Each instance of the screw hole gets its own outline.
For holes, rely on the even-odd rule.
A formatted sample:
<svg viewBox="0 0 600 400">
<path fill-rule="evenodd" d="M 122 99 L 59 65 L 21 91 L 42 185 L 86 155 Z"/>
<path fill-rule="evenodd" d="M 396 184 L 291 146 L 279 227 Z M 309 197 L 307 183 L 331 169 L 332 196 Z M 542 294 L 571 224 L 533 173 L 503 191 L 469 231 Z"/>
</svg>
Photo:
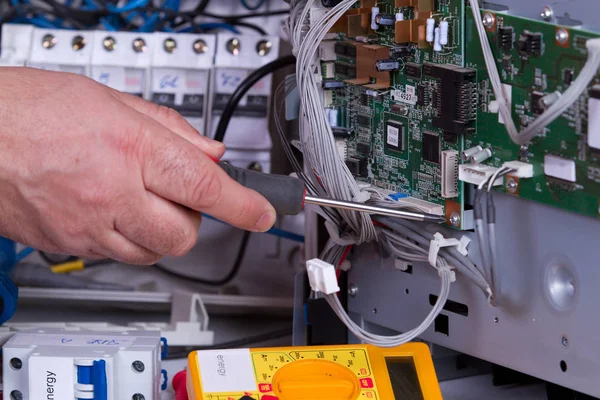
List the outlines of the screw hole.
<svg viewBox="0 0 600 400">
<path fill-rule="evenodd" d="M 494 318 L 494 323 L 498 323 L 499 322 L 499 318 L 497 317 Z"/>
<path fill-rule="evenodd" d="M 17 390 L 12 390 L 10 394 L 10 399 L 13 400 L 22 400 L 23 398 L 22 392 L 21 392 Z"/>
<path fill-rule="evenodd" d="M 567 370 L 567 363 L 563 360 L 561 360 L 560 363 L 560 368 L 562 372 L 566 372 Z"/>
<path fill-rule="evenodd" d="M 139 393 L 137 393 L 132 396 L 132 400 L 145 400 L 145 396 Z"/>
<path fill-rule="evenodd" d="M 407 296 L 410 292 L 408 288 L 405 289 L 405 293 Z"/>
<path fill-rule="evenodd" d="M 373 311 L 374 314 L 377 314 L 378 311 L 377 308 L 374 308 Z"/>
<path fill-rule="evenodd" d="M 21 359 L 17 358 L 12 358 L 10 361 L 10 363 L 11 367 L 15 370 L 19 370 L 21 369 L 23 365 Z"/>
</svg>

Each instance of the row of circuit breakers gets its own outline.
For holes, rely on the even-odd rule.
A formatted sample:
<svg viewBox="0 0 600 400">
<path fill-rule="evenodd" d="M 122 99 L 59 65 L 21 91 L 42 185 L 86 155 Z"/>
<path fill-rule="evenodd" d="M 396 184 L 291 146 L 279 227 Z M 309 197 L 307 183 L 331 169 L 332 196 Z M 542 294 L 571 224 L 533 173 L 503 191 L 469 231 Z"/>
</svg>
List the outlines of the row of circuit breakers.
<svg viewBox="0 0 600 400">
<path fill-rule="evenodd" d="M 50 70 L 82 74 L 117 90 L 133 94 L 179 111 L 199 132 L 214 133 L 219 116 L 232 93 L 251 71 L 276 59 L 279 51 L 279 38 L 266 36 L 225 34 L 149 33 L 58 30 L 35 28 L 29 25 L 4 24 L 2 30 L 2 51 L 0 57 L 0 66 L 26 66 Z M 257 120 L 267 118 L 271 91 L 271 76 L 260 81 L 249 91 L 236 110 L 235 118 Z M 235 147 L 235 143 L 229 143 L 230 147 Z"/>
</svg>

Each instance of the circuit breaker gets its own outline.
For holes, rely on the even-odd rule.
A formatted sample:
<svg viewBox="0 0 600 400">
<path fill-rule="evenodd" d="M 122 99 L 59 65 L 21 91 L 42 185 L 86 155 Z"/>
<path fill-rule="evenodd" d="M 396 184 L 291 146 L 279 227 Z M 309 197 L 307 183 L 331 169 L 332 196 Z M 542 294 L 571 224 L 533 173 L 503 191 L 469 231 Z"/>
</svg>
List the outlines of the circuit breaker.
<svg viewBox="0 0 600 400">
<path fill-rule="evenodd" d="M 83 75 L 87 75 L 92 53 L 92 43 L 93 31 L 78 31 L 37 28 L 33 30 L 31 46 L 31 52 L 27 66 L 36 68 L 56 71 L 69 72 Z"/>
</svg>

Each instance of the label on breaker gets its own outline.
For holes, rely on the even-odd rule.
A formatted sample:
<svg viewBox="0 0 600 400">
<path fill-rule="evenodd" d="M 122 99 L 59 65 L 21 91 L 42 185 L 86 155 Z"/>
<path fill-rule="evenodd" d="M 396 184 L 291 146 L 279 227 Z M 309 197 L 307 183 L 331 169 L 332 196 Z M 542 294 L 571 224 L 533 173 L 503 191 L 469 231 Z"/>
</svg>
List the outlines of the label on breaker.
<svg viewBox="0 0 600 400">
<path fill-rule="evenodd" d="M 29 399 L 46 399 L 53 400 L 73 398 L 74 378 L 74 369 L 73 360 L 69 358 L 55 357 L 38 357 L 32 356 L 29 360 Z"/>
<path fill-rule="evenodd" d="M 271 77 L 267 76 L 256 83 L 241 100 L 236 110 L 234 115 L 239 117 L 266 118 L 269 104 L 268 104 L 270 88 L 269 84 Z M 235 69 L 220 69 L 216 71 L 215 94 L 213 105 L 213 115 L 220 115 L 228 102 L 230 97 L 239 85 L 248 75 L 249 71 L 242 69 Z"/>
<path fill-rule="evenodd" d="M 392 90 L 392 96 L 394 100 L 408 104 L 415 105 L 417 104 L 418 98 L 415 87 L 410 85 L 406 85 L 405 90 Z"/>
<path fill-rule="evenodd" d="M 208 71 L 204 70 L 192 70 L 160 68 L 154 70 L 152 76 L 152 93 L 151 100 L 156 103 L 162 105 L 175 109 L 183 116 L 187 118 L 203 118 L 205 95 L 208 82 Z"/>
<path fill-rule="evenodd" d="M 92 78 L 98 82 L 120 91 L 143 97 L 145 89 L 145 71 L 141 69 L 119 67 L 101 66 L 92 68 Z"/>
</svg>

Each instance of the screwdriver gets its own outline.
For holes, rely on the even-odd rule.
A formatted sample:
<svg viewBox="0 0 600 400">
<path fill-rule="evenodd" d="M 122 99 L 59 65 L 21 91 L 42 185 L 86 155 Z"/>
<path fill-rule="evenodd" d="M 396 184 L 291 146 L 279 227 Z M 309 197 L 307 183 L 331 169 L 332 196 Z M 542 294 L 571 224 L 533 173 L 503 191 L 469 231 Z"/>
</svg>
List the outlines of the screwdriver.
<svg viewBox="0 0 600 400">
<path fill-rule="evenodd" d="M 321 206 L 362 212 L 379 215 L 401 218 L 409 220 L 441 223 L 446 221 L 445 217 L 431 214 L 374 206 L 360 203 L 310 196 L 306 195 L 306 189 L 304 184 L 300 179 L 288 176 L 269 174 L 236 167 L 224 162 L 218 161 L 219 166 L 233 179 L 242 185 L 259 193 L 271 203 L 279 215 L 297 215 L 303 208 L 305 204 L 311 204 Z"/>
</svg>

